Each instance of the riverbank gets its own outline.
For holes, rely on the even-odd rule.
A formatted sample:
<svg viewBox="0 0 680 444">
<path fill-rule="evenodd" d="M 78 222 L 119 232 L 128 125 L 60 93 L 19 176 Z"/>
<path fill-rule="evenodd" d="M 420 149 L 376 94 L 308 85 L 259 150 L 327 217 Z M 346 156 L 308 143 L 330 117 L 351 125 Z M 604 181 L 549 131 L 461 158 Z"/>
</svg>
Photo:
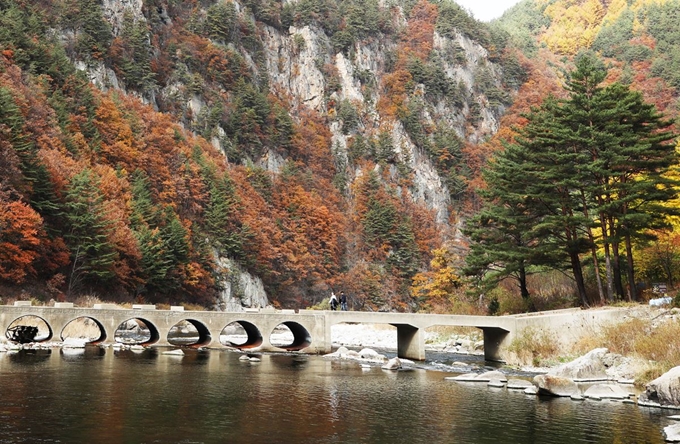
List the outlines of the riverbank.
<svg viewBox="0 0 680 444">
<path fill-rule="evenodd" d="M 632 304 L 624 308 L 629 310 L 621 323 L 604 326 L 599 330 L 590 332 L 577 342 L 565 343 L 553 332 L 536 330 L 520 333 L 510 346 L 511 352 L 505 365 L 512 370 L 529 373 L 546 373 L 595 349 L 607 348 L 612 356 L 607 370 L 613 380 L 633 380 L 641 387 L 680 363 L 680 309 L 667 307 L 657 307 L 641 304 Z M 342 346 L 353 348 L 364 347 L 395 351 L 397 342 L 396 328 L 388 325 L 338 324 L 332 327 L 331 338 L 334 348 Z M 473 328 L 436 328 L 426 331 L 426 351 L 458 354 L 483 355 L 483 344 L 481 330 Z"/>
</svg>

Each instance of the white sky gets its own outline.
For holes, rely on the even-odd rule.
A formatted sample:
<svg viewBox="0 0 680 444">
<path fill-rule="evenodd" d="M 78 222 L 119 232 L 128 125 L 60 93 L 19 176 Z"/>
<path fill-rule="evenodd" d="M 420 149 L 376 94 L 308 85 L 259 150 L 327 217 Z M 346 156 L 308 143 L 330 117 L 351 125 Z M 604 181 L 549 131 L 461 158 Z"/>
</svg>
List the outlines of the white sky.
<svg viewBox="0 0 680 444">
<path fill-rule="evenodd" d="M 454 0 L 465 9 L 472 12 L 475 18 L 478 20 L 487 22 L 502 15 L 505 11 L 520 1 L 521 0 Z"/>
</svg>

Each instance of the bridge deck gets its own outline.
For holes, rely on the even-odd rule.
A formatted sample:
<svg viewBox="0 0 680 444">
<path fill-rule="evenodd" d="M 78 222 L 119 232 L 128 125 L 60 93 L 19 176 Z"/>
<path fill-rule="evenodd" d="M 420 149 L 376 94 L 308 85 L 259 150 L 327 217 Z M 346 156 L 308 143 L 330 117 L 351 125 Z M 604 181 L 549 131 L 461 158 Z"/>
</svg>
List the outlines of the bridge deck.
<svg viewBox="0 0 680 444">
<path fill-rule="evenodd" d="M 425 329 L 437 326 L 460 326 L 480 328 L 483 332 L 485 357 L 490 360 L 501 360 L 504 349 L 519 331 L 530 326 L 555 329 L 561 332 L 575 335 L 587 325 L 592 325 L 621 316 L 617 310 L 585 311 L 574 311 L 536 314 L 531 316 L 481 316 L 344 311 L 292 310 L 250 310 L 241 312 L 185 311 L 179 307 L 173 307 L 169 310 L 156 310 L 154 306 L 142 305 L 127 309 L 101 304 L 92 308 L 74 307 L 68 304 L 61 304 L 55 307 L 33 306 L 21 302 L 11 306 L 0 306 L 0 329 L 6 333 L 11 326 L 21 323 L 20 317 L 34 316 L 43 320 L 48 330 L 45 340 L 63 340 L 62 332 L 68 324 L 79 318 L 90 318 L 100 328 L 101 336 L 92 343 L 114 343 L 116 331 L 129 320 L 135 319 L 143 322 L 150 329 L 151 338 L 143 345 L 158 346 L 170 346 L 167 333 L 181 321 L 191 322 L 200 335 L 194 346 L 211 347 L 228 347 L 219 341 L 219 335 L 228 324 L 237 323 L 243 327 L 248 337 L 245 343 L 231 346 L 256 351 L 299 351 L 305 353 L 329 353 L 331 349 L 331 326 L 341 323 L 388 324 L 397 327 L 397 350 L 400 357 L 418 360 L 425 360 Z M 271 344 L 270 336 L 280 324 L 287 326 L 295 337 L 290 345 L 276 347 Z"/>
</svg>

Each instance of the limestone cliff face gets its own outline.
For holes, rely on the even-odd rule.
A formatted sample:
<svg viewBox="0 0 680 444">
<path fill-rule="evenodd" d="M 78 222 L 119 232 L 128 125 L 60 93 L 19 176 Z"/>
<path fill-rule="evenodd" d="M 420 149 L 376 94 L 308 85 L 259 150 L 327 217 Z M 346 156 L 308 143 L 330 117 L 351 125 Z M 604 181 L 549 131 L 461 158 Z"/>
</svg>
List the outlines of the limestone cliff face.
<svg viewBox="0 0 680 444">
<path fill-rule="evenodd" d="M 320 25 L 278 27 L 257 21 L 243 4 L 234 1 L 234 10 L 244 23 L 254 23 L 261 50 L 256 53 L 237 41 L 221 44 L 240 55 L 254 75 L 272 94 L 290 101 L 291 117 L 295 120 L 296 112 L 304 108 L 313 110 L 324 117 L 332 136 L 332 149 L 337 165 L 348 165 L 349 148 L 353 139 L 360 135 L 367 139 L 375 138 L 380 134 L 388 134 L 396 159 L 410 171 L 410 194 L 435 212 L 438 223 L 448 224 L 451 219 L 452 192 L 426 152 L 401 120 L 381 114 L 378 103 L 385 92 L 381 86 L 392 68 L 390 60 L 399 49 L 399 35 L 380 35 L 356 41 L 349 50 L 341 51 L 334 49 L 331 38 Z M 435 32 L 432 41 L 432 51 L 437 54 L 441 74 L 456 91 L 455 97 L 438 97 L 424 84 L 416 84 L 409 100 L 418 101 L 417 116 L 423 128 L 445 128 L 462 142 L 477 143 L 497 132 L 504 105 L 490 99 L 484 91 L 495 88 L 511 95 L 502 84 L 503 69 L 490 60 L 487 49 L 462 33 L 450 32 L 445 36 Z M 219 86 L 209 95 L 188 85 L 187 81 L 194 73 L 174 74 L 162 85 L 137 95 L 163 112 L 163 103 L 173 103 L 173 112 L 180 108 L 184 126 L 198 127 L 200 117 L 215 106 L 215 96 L 229 100 L 233 93 Z M 154 2 L 153 12 L 144 0 L 102 0 L 102 14 L 111 26 L 113 37 L 121 35 L 125 18 L 147 23 L 149 28 L 148 40 L 153 52 L 159 53 L 163 48 L 153 47 L 156 29 L 187 21 L 188 17 L 173 17 L 173 5 L 161 0 Z M 241 305 L 267 305 L 266 296 L 257 279 L 228 264 L 222 264 L 233 276 L 225 285 L 220 306 L 232 308 Z M 103 89 L 124 88 L 124 79 L 118 79 L 113 69 L 103 62 L 77 61 L 77 65 L 87 72 L 92 83 Z M 287 159 L 266 145 L 258 157 L 246 159 L 276 174 Z M 229 142 L 223 120 L 208 128 L 213 145 L 228 153 Z M 356 124 L 351 128 L 339 117 L 337 108 L 339 103 L 349 103 L 357 114 Z M 216 1 L 198 2 L 192 14 L 203 18 Z M 394 22 L 402 25 L 408 21 L 400 7 L 390 9 Z M 399 173 L 394 165 L 383 166 L 396 181 Z M 361 173 L 357 170 L 346 179 L 351 183 Z M 481 76 L 485 78 L 486 90 L 476 83 Z"/>
<path fill-rule="evenodd" d="M 102 0 L 102 8 L 104 17 L 110 24 L 112 28 L 112 32 L 114 36 L 118 36 L 120 34 L 125 14 L 127 13 L 131 14 L 134 20 L 145 20 L 143 13 L 143 0 Z"/>
<path fill-rule="evenodd" d="M 347 99 L 361 114 L 358 132 L 369 137 L 388 126 L 396 154 L 414 174 L 412 194 L 436 211 L 439 222 L 445 223 L 449 217 L 450 194 L 427 155 L 413 143 L 401 123 L 383 118 L 376 107 L 381 93 L 378 88 L 368 90 L 361 80 L 368 72 L 379 85 L 386 72 L 386 55 L 397 48 L 395 41 L 386 39 L 356 43 L 350 59 L 343 52 L 333 53 L 328 37 L 320 30 L 310 26 L 302 28 L 291 27 L 287 34 L 270 27 L 264 29 L 267 68 L 272 89 L 284 91 L 293 98 L 296 106 L 306 106 L 331 117 L 330 129 L 333 135 L 333 143 L 338 149 L 334 152 L 339 161 L 346 161 L 348 140 L 355 134 L 343 134 L 341 121 L 332 120 L 333 109 L 329 109 L 328 102 L 338 103 Z M 435 33 L 433 50 L 445 53 L 452 45 L 464 49 L 465 63 L 444 62 L 444 71 L 451 81 L 460 85 L 466 98 L 460 107 L 453 107 L 444 101 L 426 102 L 423 119 L 430 126 L 445 125 L 455 130 L 461 139 L 478 142 L 498 131 L 501 109 L 491 107 L 484 95 L 476 92 L 474 81 L 477 71 L 482 68 L 490 70 L 496 83 L 500 86 L 501 70 L 489 62 L 486 49 L 461 34 L 454 41 Z M 337 71 L 341 86 L 333 92 L 328 92 L 328 82 L 320 68 L 330 65 Z M 473 103 L 480 109 L 480 118 L 476 126 L 469 128 L 468 119 Z"/>
<path fill-rule="evenodd" d="M 224 311 L 242 311 L 244 307 L 257 308 L 263 308 L 269 305 L 269 302 L 262 281 L 257 277 L 240 268 L 235 262 L 225 258 L 219 258 L 218 263 L 224 273 L 225 279 L 221 282 L 222 290 L 216 305 L 216 309 Z"/>
</svg>

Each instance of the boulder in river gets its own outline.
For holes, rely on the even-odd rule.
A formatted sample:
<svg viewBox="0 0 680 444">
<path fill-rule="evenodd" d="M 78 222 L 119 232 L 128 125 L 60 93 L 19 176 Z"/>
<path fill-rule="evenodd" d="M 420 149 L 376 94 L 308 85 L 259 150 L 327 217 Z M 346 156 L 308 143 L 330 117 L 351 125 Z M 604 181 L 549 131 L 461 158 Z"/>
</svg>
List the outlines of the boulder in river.
<svg viewBox="0 0 680 444">
<path fill-rule="evenodd" d="M 666 442 L 680 442 L 680 424 L 674 424 L 664 428 L 663 432 Z"/>
<path fill-rule="evenodd" d="M 398 370 L 402 368 L 402 364 L 400 359 L 397 357 L 390 359 L 387 363 L 382 366 L 381 368 L 385 370 Z"/>
<path fill-rule="evenodd" d="M 580 391 L 577 385 L 573 380 L 569 378 L 546 374 L 544 375 L 538 375 L 534 377 L 534 382 L 539 390 L 539 394 L 543 394 L 564 397 L 569 397 L 575 394 L 580 394 Z"/>
<path fill-rule="evenodd" d="M 647 384 L 646 389 L 639 397 L 639 404 L 647 406 L 657 406 L 675 408 L 680 408 L 680 366 L 676 366 L 656 379 Z"/>
<path fill-rule="evenodd" d="M 607 380 L 608 376 L 606 372 L 607 368 L 605 364 L 605 361 L 609 352 L 607 348 L 597 348 L 578 358 L 568 363 L 562 365 L 548 372 L 549 375 L 559 377 L 571 379 L 576 382 L 596 381 Z"/>
<path fill-rule="evenodd" d="M 452 380 L 466 382 L 487 382 L 496 381 L 504 383 L 507 382 L 507 377 L 502 372 L 496 371 L 489 371 L 481 374 L 473 373 L 468 373 L 464 374 L 454 377 L 446 377 L 445 380 Z"/>
<path fill-rule="evenodd" d="M 598 399 L 626 399 L 630 397 L 630 393 L 618 385 L 612 384 L 597 384 L 588 388 L 583 395 L 585 398 Z"/>
<path fill-rule="evenodd" d="M 522 379 L 509 379 L 507 383 L 507 388 L 511 390 L 524 390 L 529 387 L 533 387 L 534 385 L 529 381 Z"/>
</svg>

